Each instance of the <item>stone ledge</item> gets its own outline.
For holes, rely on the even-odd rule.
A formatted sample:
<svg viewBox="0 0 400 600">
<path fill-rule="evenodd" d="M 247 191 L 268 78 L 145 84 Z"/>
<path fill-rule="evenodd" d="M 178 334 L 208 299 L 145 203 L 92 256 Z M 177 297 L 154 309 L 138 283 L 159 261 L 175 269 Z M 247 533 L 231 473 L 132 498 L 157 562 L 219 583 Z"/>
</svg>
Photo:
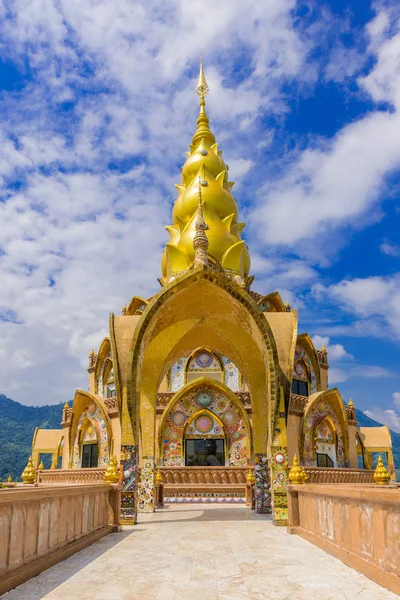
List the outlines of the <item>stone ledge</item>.
<svg viewBox="0 0 400 600">
<path fill-rule="evenodd" d="M 396 594 L 400 596 L 400 578 L 393 573 L 384 570 L 360 557 L 348 550 L 344 549 L 330 541 L 304 529 L 300 526 L 290 526 L 287 533 L 296 534 L 312 544 L 318 547 L 341 561 L 348 566 L 355 569 L 367 577 Z"/>
</svg>

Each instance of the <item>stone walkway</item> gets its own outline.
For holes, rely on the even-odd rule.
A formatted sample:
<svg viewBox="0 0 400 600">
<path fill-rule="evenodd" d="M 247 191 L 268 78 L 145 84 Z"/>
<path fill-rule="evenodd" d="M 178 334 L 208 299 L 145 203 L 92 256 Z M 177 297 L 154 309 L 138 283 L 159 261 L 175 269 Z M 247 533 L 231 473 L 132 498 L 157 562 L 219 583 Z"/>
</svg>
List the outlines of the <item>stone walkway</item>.
<svg viewBox="0 0 400 600">
<path fill-rule="evenodd" d="M 217 505 L 171 505 L 160 512 L 140 516 L 139 524 L 133 528 L 126 528 L 122 533 L 110 535 L 3 596 L 4 600 L 153 600 L 237 600 L 241 599 L 264 600 L 395 600 L 396 596 L 312 545 L 298 537 L 287 534 L 285 528 L 276 527 L 264 516 L 256 515 L 244 507 Z"/>
</svg>

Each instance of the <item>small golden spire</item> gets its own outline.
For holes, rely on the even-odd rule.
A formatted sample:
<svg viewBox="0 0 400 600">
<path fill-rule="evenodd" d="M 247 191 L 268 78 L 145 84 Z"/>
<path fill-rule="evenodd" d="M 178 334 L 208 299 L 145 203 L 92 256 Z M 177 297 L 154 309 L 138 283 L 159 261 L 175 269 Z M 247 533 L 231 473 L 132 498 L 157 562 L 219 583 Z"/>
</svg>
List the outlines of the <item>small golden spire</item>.
<svg viewBox="0 0 400 600">
<path fill-rule="evenodd" d="M 109 461 L 106 471 L 104 475 L 104 481 L 107 483 L 118 483 L 119 481 L 120 474 L 119 473 L 117 460 L 115 456 L 112 456 Z"/>
<path fill-rule="evenodd" d="M 350 399 L 348 403 L 349 408 L 350 407 L 354 407 L 354 404 L 351 398 Z"/>
<path fill-rule="evenodd" d="M 297 454 L 295 454 L 293 459 L 293 463 L 288 475 L 289 479 L 292 484 L 303 484 L 304 482 L 304 475 L 305 473 L 301 467 L 299 461 L 297 457 Z"/>
<path fill-rule="evenodd" d="M 205 95 L 209 92 L 209 88 L 205 78 L 203 66 L 203 61 L 201 56 L 200 61 L 200 67 L 198 81 L 196 88 L 196 92 L 200 97 Z"/>
<path fill-rule="evenodd" d="M 246 474 L 246 480 L 248 484 L 254 485 L 255 481 L 255 479 L 252 468 L 250 466 L 249 469 Z"/>
<path fill-rule="evenodd" d="M 24 484 L 32 484 L 35 482 L 36 478 L 36 471 L 33 465 L 32 460 L 32 456 L 30 456 L 28 460 L 27 464 L 21 476 L 22 479 Z"/>
<path fill-rule="evenodd" d="M 326 352 L 326 348 L 325 345 L 322 345 L 321 348 L 321 352 Z"/>
<path fill-rule="evenodd" d="M 199 177 L 198 207 L 197 217 L 195 223 L 196 232 L 193 241 L 193 247 L 195 251 L 194 266 L 195 268 L 201 265 L 208 265 L 208 260 L 207 253 L 209 242 L 205 232 L 208 228 L 208 227 L 204 219 L 203 210 L 203 205 L 201 191 L 201 182 Z"/>
<path fill-rule="evenodd" d="M 13 481 L 13 480 L 11 475 L 9 475 L 7 480 L 9 484 L 10 483 Z"/>
<path fill-rule="evenodd" d="M 125 316 L 127 312 L 127 307 L 125 303 L 123 307 L 122 306 L 122 311 L 121 311 L 123 316 Z"/>
<path fill-rule="evenodd" d="M 155 482 L 156 486 L 157 484 L 159 485 L 163 483 L 162 473 L 161 472 L 159 468 L 156 472 L 155 477 Z"/>
<path fill-rule="evenodd" d="M 39 465 L 38 464 L 38 469 L 41 470 L 45 469 L 44 468 L 44 465 L 42 461 L 41 461 Z"/>
<path fill-rule="evenodd" d="M 89 355 L 91 357 L 95 355 L 95 353 L 94 349 L 92 349 Z"/>
<path fill-rule="evenodd" d="M 376 485 L 386 485 L 388 484 L 390 480 L 390 476 L 387 470 L 383 464 L 382 458 L 379 454 L 377 466 L 374 474 L 374 478 Z"/>
<path fill-rule="evenodd" d="M 68 410 L 69 408 L 69 404 L 67 401 L 64 406 L 64 410 Z"/>
</svg>

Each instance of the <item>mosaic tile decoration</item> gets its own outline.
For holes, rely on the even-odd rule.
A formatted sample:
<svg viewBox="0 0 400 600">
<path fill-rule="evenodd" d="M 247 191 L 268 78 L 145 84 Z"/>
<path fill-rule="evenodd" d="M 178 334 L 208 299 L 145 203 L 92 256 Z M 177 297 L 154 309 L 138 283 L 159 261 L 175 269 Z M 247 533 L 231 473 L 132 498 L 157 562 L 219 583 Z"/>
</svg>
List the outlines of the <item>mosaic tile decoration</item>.
<svg viewBox="0 0 400 600">
<path fill-rule="evenodd" d="M 189 435 L 197 436 L 211 435 L 225 437 L 227 443 L 228 459 L 228 466 L 246 466 L 247 462 L 246 455 L 246 443 L 247 437 L 245 424 L 239 408 L 221 392 L 211 388 L 199 387 L 192 390 L 182 397 L 173 408 L 166 421 L 161 433 L 163 446 L 163 458 L 165 466 L 184 466 L 183 437 L 186 433 L 185 428 L 187 422 L 191 415 L 205 407 L 209 412 L 204 413 L 211 422 L 210 416 L 215 415 L 223 422 L 224 431 L 216 420 L 208 432 L 195 426 L 200 424 L 200 419 L 195 419 L 189 426 L 190 430 Z"/>
<path fill-rule="evenodd" d="M 154 458 L 147 457 L 143 459 L 141 470 L 140 482 L 138 486 L 138 512 L 143 513 L 154 512 L 155 509 L 154 504 L 154 477 L 155 467 Z"/>
<path fill-rule="evenodd" d="M 349 467 L 349 463 L 346 461 L 343 434 L 342 429 L 335 411 L 327 399 L 316 401 L 312 407 L 311 412 L 307 417 L 303 431 L 303 449 L 301 463 L 306 466 L 316 466 L 315 443 L 314 439 L 315 437 L 316 429 L 324 418 L 329 416 L 335 426 L 337 439 L 336 453 L 337 467 L 342 468 Z"/>
<path fill-rule="evenodd" d="M 121 522 L 124 524 L 135 524 L 137 519 L 136 494 L 137 462 L 137 446 L 131 445 L 121 447 L 122 482 L 121 503 Z"/>
<path fill-rule="evenodd" d="M 185 358 L 181 358 L 175 362 L 171 369 L 171 380 L 170 387 L 171 391 L 176 392 L 184 386 L 185 382 L 185 373 L 184 371 L 186 359 Z"/>
<path fill-rule="evenodd" d="M 79 435 L 83 424 L 86 419 L 90 420 L 93 426 L 93 432 L 90 437 L 94 442 L 99 437 L 100 444 L 99 444 L 98 467 L 107 467 L 109 460 L 109 444 L 106 425 L 102 414 L 95 402 L 91 402 L 83 412 L 80 417 L 74 442 L 72 468 L 80 468 L 81 464 L 81 460 L 79 442 Z M 86 438 L 89 432 L 85 432 L 85 440 L 88 441 Z"/>
<path fill-rule="evenodd" d="M 256 482 L 255 483 L 255 512 L 259 514 L 271 513 L 271 497 L 268 468 L 268 460 L 266 454 L 258 453 L 254 455 L 255 475 Z"/>
<path fill-rule="evenodd" d="M 164 504 L 190 503 L 193 504 L 215 504 L 219 503 L 226 504 L 246 504 L 245 498 L 223 497 L 212 497 L 214 498 L 206 497 L 202 497 L 194 498 L 189 496 L 187 497 L 174 497 L 164 498 Z"/>
<path fill-rule="evenodd" d="M 224 366 L 225 380 L 225 384 L 233 391 L 240 391 L 239 378 L 239 371 L 235 364 L 228 358 L 222 355 L 222 359 Z"/>
<path fill-rule="evenodd" d="M 286 525 L 288 521 L 287 487 L 288 481 L 288 459 L 287 448 L 279 446 L 271 448 L 271 478 L 272 496 L 271 500 L 272 508 L 273 522 L 278 525 Z"/>
<path fill-rule="evenodd" d="M 307 354 L 303 348 L 300 344 L 296 344 L 295 351 L 295 355 L 293 371 L 293 377 L 295 378 L 308 379 L 308 377 L 303 377 L 304 374 L 299 371 L 301 367 L 301 363 L 298 362 L 302 360 L 306 363 L 310 370 L 311 380 L 311 393 L 315 393 L 317 390 L 317 385 L 315 373 L 312 363 Z"/>
</svg>

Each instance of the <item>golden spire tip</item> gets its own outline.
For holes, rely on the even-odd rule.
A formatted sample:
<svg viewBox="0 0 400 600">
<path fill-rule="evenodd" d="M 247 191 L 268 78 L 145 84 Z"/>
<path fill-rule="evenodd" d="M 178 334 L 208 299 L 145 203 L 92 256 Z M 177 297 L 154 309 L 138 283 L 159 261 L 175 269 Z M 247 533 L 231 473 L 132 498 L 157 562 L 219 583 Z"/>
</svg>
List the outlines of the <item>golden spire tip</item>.
<svg viewBox="0 0 400 600">
<path fill-rule="evenodd" d="M 209 88 L 205 78 L 202 58 L 200 58 L 200 65 L 199 76 L 196 88 L 196 92 L 199 96 L 203 97 L 209 92 Z"/>
</svg>

